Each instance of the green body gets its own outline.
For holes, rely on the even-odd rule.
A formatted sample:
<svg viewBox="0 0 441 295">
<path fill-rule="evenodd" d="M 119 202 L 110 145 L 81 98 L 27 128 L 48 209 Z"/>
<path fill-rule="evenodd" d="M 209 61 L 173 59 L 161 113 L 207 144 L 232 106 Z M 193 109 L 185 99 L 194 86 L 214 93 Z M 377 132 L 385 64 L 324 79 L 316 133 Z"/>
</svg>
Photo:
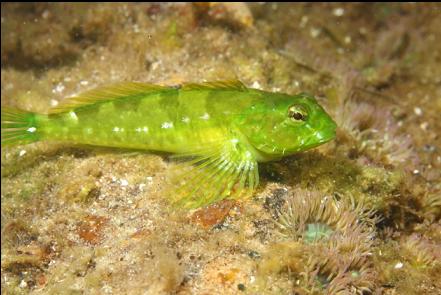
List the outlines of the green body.
<svg viewBox="0 0 441 295">
<path fill-rule="evenodd" d="M 130 83 L 91 91 L 72 99 L 73 103 L 54 111 L 48 115 L 25 114 L 27 125 L 23 126 L 21 142 L 41 140 L 56 140 L 83 144 L 167 152 L 190 156 L 197 159 L 192 162 L 198 169 L 197 176 L 186 184 L 195 188 L 184 197 L 178 197 L 188 206 L 200 206 L 224 197 L 231 196 L 233 185 L 239 184 L 239 191 L 246 187 L 253 188 L 258 184 L 257 162 L 272 160 L 314 147 L 332 139 L 335 135 L 335 124 L 313 97 L 303 94 L 294 96 L 277 93 L 272 93 L 247 88 L 239 82 L 216 82 L 204 84 L 188 84 L 181 87 L 163 87 L 137 83 Z M 3 132 L 7 136 L 12 127 L 21 127 L 11 118 L 2 115 L 2 144 L 4 140 Z M 215 190 L 210 185 L 204 188 L 203 184 L 195 187 L 196 183 L 214 183 L 219 183 Z M 8 143 L 18 142 L 10 137 Z M 3 117 L 9 118 L 9 124 Z M 199 199 L 196 192 L 202 195 Z"/>
<path fill-rule="evenodd" d="M 99 102 L 74 109 L 68 112 L 36 117 L 37 125 L 40 125 L 40 136 L 45 139 L 53 139 L 93 145 L 141 149 L 177 153 L 190 152 L 214 141 L 232 136 L 232 132 L 237 119 L 235 115 L 262 99 L 262 93 L 253 90 L 246 94 L 236 91 L 184 90 L 172 88 L 156 92 L 115 100 Z"/>
</svg>

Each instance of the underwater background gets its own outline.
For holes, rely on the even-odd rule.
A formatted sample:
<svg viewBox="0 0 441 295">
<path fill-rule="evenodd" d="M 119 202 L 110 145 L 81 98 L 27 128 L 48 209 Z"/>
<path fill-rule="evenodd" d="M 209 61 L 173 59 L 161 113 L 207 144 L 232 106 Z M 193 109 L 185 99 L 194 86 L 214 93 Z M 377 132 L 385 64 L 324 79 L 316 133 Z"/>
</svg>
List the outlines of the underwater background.
<svg viewBox="0 0 441 295">
<path fill-rule="evenodd" d="M 19 147 L 1 147 L 1 294 L 441 294 L 441 5 L 412 3 L 328 4 L 243 3 L 37 4 L 1 3 L 1 104 L 44 113 L 70 96 L 98 86 L 123 81 L 138 81 L 163 84 L 239 79 L 247 86 L 269 91 L 296 94 L 300 92 L 312 92 L 338 125 L 336 140 L 316 149 L 274 162 L 260 164 L 261 183 L 253 198 L 241 201 L 225 200 L 197 210 L 181 210 L 170 207 L 167 201 L 167 179 L 176 164 L 166 156 L 144 153 L 130 154 L 51 142 L 41 142 Z"/>
</svg>

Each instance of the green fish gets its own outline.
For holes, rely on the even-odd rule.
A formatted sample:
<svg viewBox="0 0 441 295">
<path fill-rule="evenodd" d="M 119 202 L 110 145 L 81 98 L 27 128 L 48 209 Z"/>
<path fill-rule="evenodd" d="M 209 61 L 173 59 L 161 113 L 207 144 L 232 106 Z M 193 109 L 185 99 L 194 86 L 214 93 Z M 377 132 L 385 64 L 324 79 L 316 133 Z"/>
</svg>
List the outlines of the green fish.
<svg viewBox="0 0 441 295">
<path fill-rule="evenodd" d="M 305 94 L 292 95 L 269 92 L 248 88 L 239 81 L 219 81 L 197 84 L 192 83 L 172 87 L 133 82 L 123 83 L 91 90 L 67 100 L 46 114 L 33 113 L 15 109 L 3 108 L 1 114 L 1 145 L 25 144 L 43 140 L 56 140 L 70 143 L 172 153 L 187 159 L 191 170 L 183 173 L 180 189 L 176 189 L 171 195 L 172 203 L 182 207 L 197 208 L 226 198 L 235 199 L 250 196 L 259 183 L 258 162 L 267 162 L 316 147 L 333 139 L 335 135 L 336 124 L 312 96 Z"/>
</svg>

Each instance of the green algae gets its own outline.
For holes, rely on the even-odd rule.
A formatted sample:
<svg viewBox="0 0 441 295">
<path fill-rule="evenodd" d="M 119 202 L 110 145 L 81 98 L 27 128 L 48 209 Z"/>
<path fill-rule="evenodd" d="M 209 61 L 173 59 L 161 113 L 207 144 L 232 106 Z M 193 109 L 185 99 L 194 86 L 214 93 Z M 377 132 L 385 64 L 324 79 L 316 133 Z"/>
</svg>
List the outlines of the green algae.
<svg viewBox="0 0 441 295">
<path fill-rule="evenodd" d="M 314 290 L 320 295 L 326 288 L 344 286 L 347 281 L 376 292 L 408 294 L 439 294 L 439 256 L 434 255 L 441 242 L 439 232 L 441 151 L 439 114 L 441 109 L 439 46 L 441 36 L 438 4 L 251 4 L 247 8 L 254 18 L 251 23 L 224 12 L 231 8 L 209 8 L 205 16 L 191 4 L 2 4 L 1 86 L 2 104 L 43 112 L 69 95 L 100 85 L 122 80 L 166 83 L 239 78 L 249 86 L 292 93 L 306 91 L 316 94 L 329 112 L 335 115 L 349 98 L 356 107 L 366 103 L 374 114 L 392 106 L 395 115 L 386 114 L 396 130 L 379 129 L 367 137 L 355 137 L 344 129 L 340 130 L 337 141 L 318 150 L 266 165 L 261 187 L 255 198 L 236 204 L 226 218 L 209 230 L 192 223 L 188 212 L 169 210 L 162 194 L 172 161 L 163 156 L 142 154 L 127 156 L 108 151 L 102 153 L 81 147 L 40 144 L 2 149 L 2 292 L 8 294 L 105 293 L 215 293 L 236 294 L 241 283 L 250 294 L 289 294 Z M 355 263 L 347 272 L 352 278 L 339 275 L 340 267 L 319 263 L 312 258 L 331 245 L 323 238 L 316 248 L 307 243 L 280 236 L 276 222 L 288 196 L 297 189 L 313 190 L 375 213 L 373 244 L 366 245 L 373 256 L 366 262 Z M 388 155 L 410 155 L 396 144 L 392 150 L 383 139 L 385 134 L 396 137 L 408 134 L 412 140 L 411 154 L 419 161 L 388 161 Z M 360 149 L 366 139 L 376 141 L 367 150 Z M 100 226 L 87 224 L 91 220 L 107 220 Z M 330 258 L 349 257 L 345 254 L 328 253 Z M 423 237 L 416 242 L 411 233 L 418 233 Z M 360 120 L 350 115 L 344 118 L 349 122 Z M 383 117 L 370 116 L 368 120 L 381 121 Z"/>
</svg>

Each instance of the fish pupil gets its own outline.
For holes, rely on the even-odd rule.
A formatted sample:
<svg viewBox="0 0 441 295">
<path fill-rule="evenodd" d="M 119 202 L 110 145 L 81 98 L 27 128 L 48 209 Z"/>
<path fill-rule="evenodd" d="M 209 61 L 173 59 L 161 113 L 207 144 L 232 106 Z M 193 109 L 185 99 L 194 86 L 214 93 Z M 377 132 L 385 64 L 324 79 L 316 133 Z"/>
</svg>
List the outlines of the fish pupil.
<svg viewBox="0 0 441 295">
<path fill-rule="evenodd" d="M 294 112 L 292 116 L 293 118 L 297 120 L 302 120 L 303 122 L 304 118 L 303 114 L 302 114 L 298 112 Z"/>
<path fill-rule="evenodd" d="M 307 114 L 306 110 L 303 109 L 302 106 L 296 105 L 290 107 L 288 115 L 294 121 L 306 121 Z"/>
</svg>

